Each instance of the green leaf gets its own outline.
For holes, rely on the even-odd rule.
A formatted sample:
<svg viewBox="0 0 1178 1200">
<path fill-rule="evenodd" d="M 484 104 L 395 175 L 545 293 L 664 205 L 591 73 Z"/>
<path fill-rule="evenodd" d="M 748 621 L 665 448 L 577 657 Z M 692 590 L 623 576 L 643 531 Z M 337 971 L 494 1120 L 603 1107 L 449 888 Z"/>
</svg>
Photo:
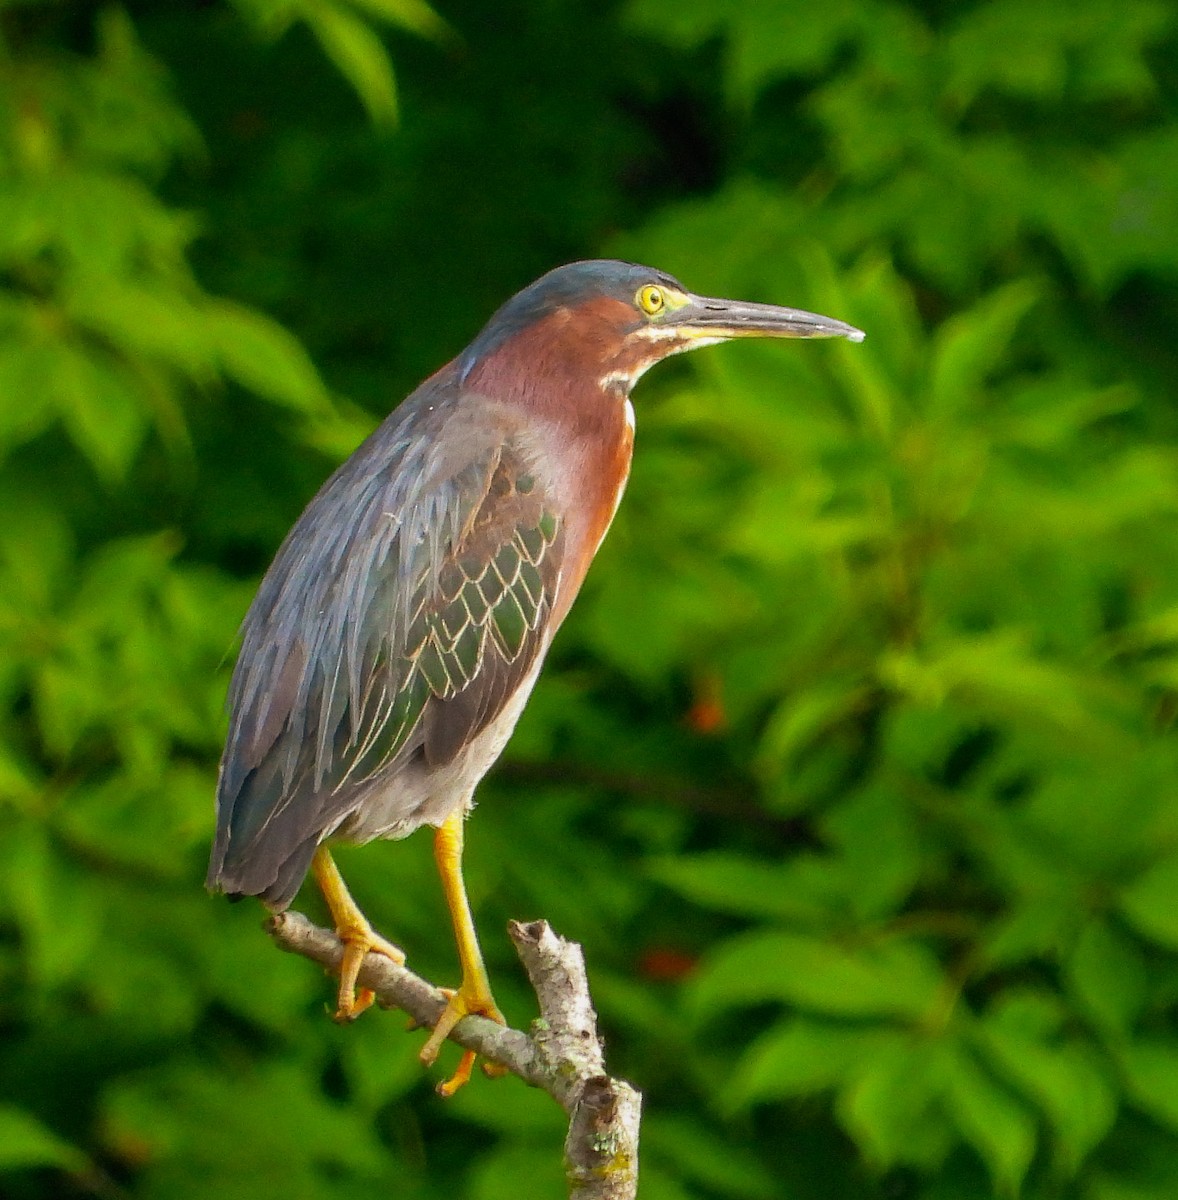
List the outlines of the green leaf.
<svg viewBox="0 0 1178 1200">
<path fill-rule="evenodd" d="M 927 1015 L 943 987 L 943 978 L 934 956 L 917 943 L 893 940 L 861 947 L 845 947 L 829 941 L 782 932 L 762 932 L 731 939 L 707 957 L 694 980 L 689 995 L 696 1012 L 702 1016 L 724 1008 L 775 1000 L 811 1010 L 844 1016 L 889 1016 L 919 1020 Z"/>
<path fill-rule="evenodd" d="M 177 1060 L 121 1078 L 104 1096 L 104 1130 L 112 1143 L 136 1145 L 146 1162 L 147 1194 L 169 1195 L 168 1178 L 200 1179 L 204 1194 L 244 1196 L 265 1194 L 312 1195 L 321 1191 L 312 1185 L 338 1171 L 352 1175 L 355 1187 L 369 1182 L 387 1163 L 386 1152 L 379 1143 L 366 1115 L 329 1100 L 320 1092 L 315 1071 L 295 1061 L 275 1061 L 235 1074 L 233 1087 L 226 1089 L 223 1077 L 207 1062 Z M 240 1129 L 249 1128 L 248 1150 L 244 1150 Z M 280 1115 L 282 1119 L 258 1120 L 258 1113 Z"/>
<path fill-rule="evenodd" d="M 301 5 L 302 15 L 312 29 L 327 54 L 355 89 L 373 120 L 379 124 L 390 125 L 396 123 L 398 106 L 393 70 L 386 49 L 378 36 L 366 22 L 327 0 L 315 0 Z"/>
<path fill-rule="evenodd" d="M 1132 883 L 1121 892 L 1120 909 L 1139 931 L 1152 940 L 1172 949 L 1178 948 L 1178 855 L 1172 855 L 1156 862 L 1148 868 Z"/>
<path fill-rule="evenodd" d="M 0 843 L 0 895 L 21 936 L 24 962 L 22 969 L 31 986 L 40 990 L 82 977 L 98 941 L 106 904 L 93 876 L 79 873 L 60 854 L 42 827 L 29 821 L 8 829 Z"/>
<path fill-rule="evenodd" d="M 1069 665 L 1056 663 L 1032 650 L 1023 631 L 1001 629 L 981 636 L 948 635 L 917 650 L 888 648 L 879 661 L 880 678 L 909 699 L 924 706 L 952 699 L 979 718 L 1033 723 L 1039 730 L 1066 736 L 1071 746 L 1076 738 L 1103 750 L 1125 746 L 1125 734 L 1102 712 L 1100 689 Z"/>
<path fill-rule="evenodd" d="M 65 343 L 59 343 L 49 383 L 65 426 L 77 446 L 90 460 L 99 474 L 112 483 L 119 481 L 126 473 L 147 429 L 148 417 L 142 399 L 109 364 Z"/>
<path fill-rule="evenodd" d="M 943 1088 L 941 1063 L 942 1051 L 936 1042 L 894 1032 L 889 1040 L 877 1047 L 871 1058 L 861 1062 L 859 1071 L 838 1091 L 835 1108 L 840 1122 L 875 1167 L 884 1169 L 900 1163 L 909 1163 L 927 1168 L 940 1161 L 950 1145 L 949 1131 L 939 1106 Z"/>
<path fill-rule="evenodd" d="M 832 0 L 824 6 L 821 20 L 806 19 L 789 7 L 759 2 L 736 8 L 720 4 L 678 4 L 669 8 L 652 0 L 639 0 L 629 6 L 629 18 L 646 33 L 672 45 L 692 46 L 721 33 L 729 46 L 731 66 L 728 73 L 735 97 L 747 105 L 769 80 L 801 74 L 807 76 L 820 71 L 837 49 L 852 40 L 863 20 L 862 10 L 850 0 Z"/>
<path fill-rule="evenodd" d="M 517 1089 L 509 1096 L 489 1094 L 487 1089 L 464 1088 L 454 1096 L 456 1113 L 462 1121 L 494 1131 L 504 1137 L 526 1137 L 539 1145 L 548 1140 L 560 1142 L 567 1131 L 567 1118 L 545 1093 L 537 1089 Z M 410 1049 L 410 1055 L 416 1057 L 416 1047 Z M 420 1073 L 420 1059 L 416 1066 Z"/>
<path fill-rule="evenodd" d="M 998 291 L 973 308 L 946 321 L 934 338 L 929 400 L 930 416 L 945 418 L 959 414 L 975 405 L 990 375 L 1005 357 L 1015 330 L 1022 319 L 1039 298 L 1039 287 L 1027 280 L 1019 280 Z"/>
<path fill-rule="evenodd" d="M 161 846 L 180 847 L 193 838 L 194 827 L 208 814 L 208 796 L 216 789 L 212 773 L 184 763 L 167 763 L 161 772 L 141 782 L 122 774 L 91 784 L 80 784 L 71 794 L 69 805 L 60 813 L 56 827 L 67 834 L 74 849 L 94 853 L 110 863 L 164 877 L 172 874 L 178 882 L 187 878 L 187 864 L 181 857 L 161 855 Z M 169 805 L 158 804 L 159 794 L 169 795 Z"/>
<path fill-rule="evenodd" d="M 841 878 L 842 905 L 859 921 L 890 917 L 899 909 L 917 883 L 924 865 L 916 835 L 915 822 L 904 797 L 885 786 L 865 786 L 832 808 L 820 825 L 825 837 L 837 855 L 820 855 L 818 860 L 836 858 Z M 887 846 L 887 854 L 880 855 L 880 846 Z"/>
<path fill-rule="evenodd" d="M 40 807 L 46 789 L 46 781 L 33 765 L 23 760 L 11 748 L 0 743 L 0 809 L 9 808 L 27 816 Z"/>
<path fill-rule="evenodd" d="M 1069 442 L 1082 436 L 1091 426 L 1113 417 L 1131 412 L 1142 404 L 1140 393 L 1132 386 L 1124 383 L 1107 387 L 1092 388 L 1068 374 L 1034 379 L 1019 384 L 1016 391 L 1004 402 L 1003 410 L 996 415 L 998 440 L 1039 451 L 1070 452 Z"/>
<path fill-rule="evenodd" d="M 642 1131 L 642 1152 L 644 1163 L 650 1158 L 663 1160 L 676 1176 L 687 1179 L 719 1195 L 733 1197 L 737 1200 L 775 1200 L 780 1195 L 778 1181 L 757 1159 L 753 1153 L 711 1130 L 700 1121 L 654 1113 L 644 1119 Z"/>
<path fill-rule="evenodd" d="M 455 36 L 450 27 L 424 0 L 348 0 L 353 6 L 389 23 L 423 36 L 439 40 Z"/>
<path fill-rule="evenodd" d="M 790 864 L 775 864 L 747 856 L 718 851 L 698 855 L 669 857 L 651 862 L 646 869 L 650 876 L 702 907 L 741 915 L 791 919 L 817 919 L 824 913 L 822 900 Z"/>
<path fill-rule="evenodd" d="M 993 0 L 959 19 L 943 47 L 950 74 L 950 89 L 957 103 L 966 104 L 984 86 L 1018 97 L 1056 100 L 1071 88 L 1079 98 L 1152 97 L 1156 84 L 1142 52 L 1166 25 L 1160 6 L 1150 3 L 1128 3 L 1116 21 L 1087 7 L 1062 12 L 1048 0 L 1024 4 L 1023 0 Z"/>
<path fill-rule="evenodd" d="M 892 1037 L 891 1031 L 883 1027 L 874 1028 L 814 1020 L 803 1016 L 792 1016 L 775 1025 L 757 1039 L 741 1058 L 723 1097 L 725 1108 L 739 1110 L 765 1101 L 812 1094 L 832 1088 L 855 1071 Z"/>
<path fill-rule="evenodd" d="M 1121 1063 L 1126 1075 L 1129 1093 L 1136 1106 L 1164 1124 L 1172 1131 L 1178 1131 L 1178 1044 L 1174 1040 L 1154 1037 L 1139 1039 L 1125 1047 L 1121 1053 Z"/>
<path fill-rule="evenodd" d="M 31 1114 L 12 1105 L 0 1104 L 0 1171 L 34 1167 L 55 1167 L 70 1171 L 83 1171 L 87 1165 L 87 1158 L 81 1151 L 54 1133 Z"/>
<path fill-rule="evenodd" d="M 46 495 L 31 495 L 14 486 L 12 481 L 6 480 L 0 487 L 0 510 L 6 513 L 6 520 L 0 523 L 0 603 L 23 615 L 42 614 L 53 605 L 59 590 L 70 576 L 76 549 L 66 514 Z"/>
<path fill-rule="evenodd" d="M 552 1155 L 550 1148 L 541 1143 L 523 1144 L 507 1141 L 480 1159 L 471 1173 L 471 1184 L 465 1194 L 471 1200 L 516 1200 L 520 1195 L 521 1184 L 525 1181 L 527 1190 L 538 1197 L 559 1197 L 566 1189 L 566 1181 L 559 1154 Z"/>
<path fill-rule="evenodd" d="M 817 737 L 831 725 L 861 708 L 865 698 L 864 688 L 834 677 L 818 686 L 800 691 L 786 698 L 766 723 L 759 755 L 759 769 L 768 773 L 788 772 L 796 758 Z"/>
<path fill-rule="evenodd" d="M 1035 1153 L 1036 1143 L 1036 1122 L 1030 1111 L 1011 1093 L 987 1076 L 973 1060 L 957 1047 L 944 1056 L 945 1102 L 953 1121 L 964 1137 L 977 1151 L 989 1169 L 997 1191 L 1007 1195 L 1017 1195 Z"/>
<path fill-rule="evenodd" d="M 1139 950 L 1126 935 L 1105 921 L 1096 918 L 1088 922 L 1080 933 L 1065 964 L 1067 984 L 1088 1015 L 1106 1032 L 1126 1036 L 1146 1003 L 1148 994 L 1145 963 Z"/>
<path fill-rule="evenodd" d="M 874 359 L 902 410 L 907 407 L 901 398 L 915 396 L 927 359 L 927 339 L 913 291 L 898 274 L 894 264 L 885 254 L 866 253 L 854 266 L 849 278 L 832 263 L 828 254 L 808 256 L 809 274 L 821 281 L 820 292 L 824 308 L 843 313 L 844 318 L 866 330 Z M 848 361 L 843 355 L 839 367 Z"/>
<path fill-rule="evenodd" d="M 216 358 L 208 336 L 209 328 L 199 307 L 180 291 L 156 284 L 148 285 L 129 283 L 112 275 L 89 276 L 75 285 L 64 303 L 68 315 L 83 328 L 101 336 L 132 361 L 140 355 L 159 360 L 197 382 L 206 382 L 215 376 Z"/>
<path fill-rule="evenodd" d="M 0 454 L 5 454 L 10 447 L 31 439 L 41 432 L 52 422 L 55 405 L 55 388 L 51 377 L 57 361 L 56 345 L 38 340 L 11 340 L 0 343 Z"/>
<path fill-rule="evenodd" d="M 731 913 L 796 921 L 808 924 L 873 917 L 892 912 L 915 883 L 921 864 L 908 816 L 899 798 L 868 788 L 835 807 L 822 826 L 827 851 L 798 853 L 782 864 L 723 851 L 655 860 L 648 868 L 650 875 L 700 906 Z M 890 847 L 885 860 L 881 861 L 878 851 L 880 844 Z"/>
<path fill-rule="evenodd" d="M 255 310 L 218 300 L 206 307 L 210 338 L 225 371 L 244 386 L 265 398 L 301 411 L 313 413 L 326 407 L 327 395 L 316 369 L 299 341 L 276 322 Z"/>
<path fill-rule="evenodd" d="M 640 1166 L 641 1182 L 641 1193 L 644 1200 L 699 1200 L 700 1194 L 696 1189 L 689 1190 L 685 1187 L 677 1170 L 673 1166 L 665 1166 L 657 1159 L 648 1164 L 644 1157 Z M 559 1192 L 553 1191 L 553 1197 L 559 1196 Z"/>
<path fill-rule="evenodd" d="M 978 1049 L 993 1070 L 1041 1107 L 1056 1134 L 1059 1159 L 1067 1172 L 1074 1172 L 1090 1151 L 1105 1137 L 1117 1115 L 1116 1091 L 1092 1049 L 1077 1041 L 1058 1042 L 1033 1035 L 1019 1020 L 998 1010 L 985 1017 L 979 1026 Z"/>
</svg>

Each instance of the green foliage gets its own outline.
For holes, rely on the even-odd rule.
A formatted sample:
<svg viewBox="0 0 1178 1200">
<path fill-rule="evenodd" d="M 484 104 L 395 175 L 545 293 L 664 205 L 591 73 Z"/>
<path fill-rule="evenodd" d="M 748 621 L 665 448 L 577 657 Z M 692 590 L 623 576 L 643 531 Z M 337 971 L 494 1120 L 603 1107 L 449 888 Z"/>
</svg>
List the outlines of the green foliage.
<svg viewBox="0 0 1178 1200">
<path fill-rule="evenodd" d="M 265 564 L 302 503 L 375 418 L 473 334 L 495 303 L 554 261 L 608 252 L 660 265 L 701 291 L 802 305 L 861 325 L 865 344 L 731 345 L 658 370 L 638 390 L 639 448 L 627 499 L 469 835 L 468 877 L 501 1007 L 525 1027 L 535 1008 L 500 932 L 506 918 L 542 915 L 585 945 L 613 1067 L 646 1092 L 642 1195 L 657 1200 L 1011 1197 L 1050 1200 L 1167 1200 L 1178 1191 L 1178 749 L 1178 460 L 1175 456 L 1175 14 L 1162 0 L 1107 6 L 988 0 L 969 6 L 633 0 L 625 7 L 450 4 L 443 20 L 417 0 L 264 0 L 119 7 L 0 2 L 0 1190 L 15 1197 L 395 1194 L 411 1197 L 561 1196 L 561 1113 L 513 1080 L 475 1083 L 443 1105 L 414 1059 L 420 1039 L 377 1013 L 344 1030 L 325 1020 L 329 983 L 266 945 L 256 907 L 215 903 L 200 892 L 234 630 Z M 428 846 L 420 839 L 340 854 L 345 873 L 372 919 L 438 981 L 455 970 Z"/>
<path fill-rule="evenodd" d="M 844 1130 L 878 1166 L 938 1167 L 962 1141 L 986 1161 L 997 1192 L 1017 1192 L 1034 1160 L 1067 1178 L 1111 1132 L 1120 1106 L 1144 1105 L 1125 1084 L 1128 1046 L 1172 1003 L 1173 964 L 1150 966 L 1175 947 L 1172 777 L 1178 763 L 1155 689 L 1141 686 L 1136 663 L 1117 650 L 1172 592 L 1176 563 L 1165 533 L 1177 494 L 1169 449 L 1110 424 L 1142 409 L 1140 398 L 1109 391 L 1018 341 L 1041 289 L 1017 282 L 959 312 L 921 346 L 904 287 L 887 266 L 868 259 L 836 290 L 822 270 L 808 292 L 873 332 L 863 347 L 832 347 L 826 380 L 800 355 L 777 361 L 762 348 L 703 360 L 697 387 L 676 388 L 644 431 L 655 441 L 726 440 L 732 461 L 716 465 L 716 478 L 744 476 L 741 489 L 705 488 L 713 502 L 690 515 L 679 552 L 709 558 L 715 628 L 694 630 L 690 650 L 748 722 L 749 751 L 775 810 L 804 818 L 811 845 L 786 854 L 719 851 L 659 858 L 653 876 L 699 907 L 751 920 L 752 927 L 711 943 L 687 993 L 700 1039 L 724 1009 L 780 1013 L 738 1058 L 725 1103 L 729 1112 L 829 1091 Z M 677 507 L 681 484 L 645 476 L 641 463 L 626 516 L 627 558 L 659 555 L 660 509 Z M 610 625 L 638 604 L 621 574 L 599 585 Z M 737 574 L 756 600 L 724 613 L 728 573 Z M 667 572 L 664 593 L 708 570 Z M 749 644 L 773 669 L 748 671 Z M 781 394 L 791 399 L 769 418 L 765 409 Z"/>
<path fill-rule="evenodd" d="M 5 1105 L 0 1111 L 0 1169 L 8 1170 L 33 1166 L 44 1166 L 77 1171 L 85 1162 L 84 1155 L 55 1135 L 40 1122 L 22 1110 Z"/>
<path fill-rule="evenodd" d="M 394 123 L 397 116 L 397 97 L 392 63 L 372 21 L 379 21 L 435 39 L 448 35 L 448 27 L 423 0 L 232 0 L 241 13 L 272 38 L 280 35 L 297 23 L 305 23 L 317 39 L 327 56 L 352 86 L 373 120 L 380 123 Z"/>
</svg>

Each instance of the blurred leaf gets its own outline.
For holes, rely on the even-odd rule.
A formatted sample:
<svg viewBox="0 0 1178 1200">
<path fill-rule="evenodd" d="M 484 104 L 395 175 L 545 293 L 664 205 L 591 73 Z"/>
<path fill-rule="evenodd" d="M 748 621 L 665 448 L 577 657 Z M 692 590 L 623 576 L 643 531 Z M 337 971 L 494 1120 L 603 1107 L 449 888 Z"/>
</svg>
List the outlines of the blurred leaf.
<svg viewBox="0 0 1178 1200">
<path fill-rule="evenodd" d="M 915 824 L 907 807 L 893 794 L 884 788 L 865 787 L 834 808 L 821 824 L 823 832 L 839 853 L 843 892 L 846 906 L 858 919 L 885 918 L 900 909 L 919 878 L 922 864 Z M 888 847 L 885 856 L 880 854 L 880 846 Z"/>
<path fill-rule="evenodd" d="M 485 1156 L 476 1168 L 469 1192 L 470 1200 L 517 1200 L 520 1194 L 521 1181 L 526 1180 L 528 1189 L 538 1196 L 561 1196 L 566 1190 L 565 1176 L 559 1157 L 552 1154 L 550 1145 L 529 1146 L 509 1144 Z"/>
<path fill-rule="evenodd" d="M 260 1189 L 307 1195 L 317 1181 L 321 1187 L 342 1167 L 356 1173 L 355 1179 L 376 1179 L 387 1160 L 361 1115 L 319 1096 L 314 1077 L 291 1062 L 273 1064 L 264 1071 L 237 1075 L 234 1092 L 228 1095 L 210 1065 L 190 1062 L 149 1070 L 127 1079 L 109 1093 L 105 1106 L 105 1139 L 113 1153 L 134 1151 L 148 1158 L 149 1192 L 155 1195 L 195 1195 L 197 1188 L 241 1200 Z M 247 1156 L 242 1161 L 238 1131 L 242 1122 L 251 1130 Z M 258 1113 L 268 1113 L 277 1119 L 257 1120 Z"/>
<path fill-rule="evenodd" d="M 1086 924 L 1075 944 L 1067 964 L 1070 985 L 1090 1017 L 1113 1035 L 1128 1035 L 1145 1002 L 1147 994 L 1145 962 L 1137 947 L 1116 928 L 1105 922 L 1094 920 Z"/>
<path fill-rule="evenodd" d="M 761 749 L 764 772 L 788 770 L 792 762 L 816 736 L 834 722 L 852 713 L 862 705 L 865 697 L 861 689 L 849 688 L 842 680 L 831 680 L 818 687 L 788 697 L 771 717 L 765 728 Z"/>
<path fill-rule="evenodd" d="M 1031 1164 L 1037 1145 L 1036 1123 L 1032 1115 L 1017 1098 L 990 1078 L 963 1052 L 948 1053 L 944 1060 L 946 1103 L 953 1120 L 965 1138 L 977 1151 L 989 1169 L 997 1192 L 1016 1196 Z"/>
<path fill-rule="evenodd" d="M 882 1027 L 865 1027 L 822 1022 L 795 1015 L 775 1025 L 759 1037 L 743 1055 L 725 1095 L 726 1104 L 737 1109 L 759 1102 L 809 1094 L 833 1088 L 892 1038 L 891 1031 Z"/>
<path fill-rule="evenodd" d="M 1067 440 L 1079 436 L 1096 422 L 1130 412 L 1140 404 L 1140 396 L 1125 385 L 1090 390 L 1071 378 L 1064 376 L 1028 382 L 1007 399 L 1002 413 L 998 414 L 999 429 L 1004 439 L 1013 444 L 1044 451 L 1060 448 Z"/>
<path fill-rule="evenodd" d="M 847 1016 L 893 1016 L 919 1020 L 927 1014 L 944 982 L 933 956 L 915 942 L 888 941 L 863 947 L 843 947 L 833 942 L 770 930 L 732 938 L 708 955 L 691 984 L 689 995 L 695 1011 L 702 1016 L 724 1008 L 773 1000 L 791 1003 L 805 1009 Z"/>
<path fill-rule="evenodd" d="M 939 1114 L 939 1100 L 943 1087 L 937 1046 L 895 1031 L 889 1040 L 877 1046 L 871 1058 L 864 1060 L 839 1091 L 835 1105 L 840 1121 L 868 1159 L 882 1169 L 903 1163 L 930 1166 L 942 1160 L 949 1143 L 948 1129 Z"/>
<path fill-rule="evenodd" d="M 36 989 L 48 988 L 82 976 L 98 940 L 105 906 L 94 880 L 78 874 L 36 825 L 27 822 L 7 829 L 0 846 L 0 882 L 5 908 L 24 942 L 29 983 Z"/>
<path fill-rule="evenodd" d="M 1057 1133 L 1059 1151 L 1065 1170 L 1072 1172 L 1108 1132 L 1117 1116 L 1117 1099 L 1111 1082 L 1096 1056 L 1081 1044 L 1048 1040 L 1035 1036 L 1014 1009 L 1001 1009 L 982 1020 L 979 1047 L 991 1067 L 1041 1107 Z"/>
<path fill-rule="evenodd" d="M 642 1158 L 663 1161 L 669 1170 L 720 1195 L 735 1197 L 739 1200 L 771 1200 L 779 1195 L 777 1180 L 752 1154 L 698 1122 L 660 1116 L 656 1113 L 645 1116 L 642 1132 Z"/>
<path fill-rule="evenodd" d="M 158 358 L 198 382 L 210 380 L 216 366 L 207 323 L 197 307 L 180 294 L 160 287 L 147 287 L 106 278 L 90 277 L 68 297 L 68 312 L 71 318 L 87 329 L 108 339 L 112 345 L 133 357 L 141 354 Z"/>
<path fill-rule="evenodd" d="M 62 343 L 46 385 L 51 389 L 67 430 L 101 475 L 109 481 L 119 480 L 126 473 L 147 429 L 147 416 L 134 393 L 110 366 Z"/>
<path fill-rule="evenodd" d="M 931 415 L 939 419 L 951 419 L 963 410 L 976 404 L 988 377 L 1008 354 L 1010 341 L 1019 323 L 1038 298 L 1038 289 L 1031 281 L 1022 280 L 1011 284 L 989 297 L 980 305 L 948 321 L 939 329 L 933 342 L 929 399 Z"/>
<path fill-rule="evenodd" d="M 1129 1094 L 1136 1106 L 1167 1126 L 1172 1131 L 1178 1130 L 1178 1047 L 1171 1039 L 1143 1038 L 1124 1048 L 1121 1055 L 1121 1061 L 1127 1077 Z"/>
<path fill-rule="evenodd" d="M 670 858 L 649 863 L 647 870 L 651 877 L 674 889 L 681 895 L 702 906 L 732 913 L 773 918 L 816 918 L 822 914 L 822 897 L 800 885 L 791 864 L 773 864 L 742 856 L 713 852 L 708 854 Z"/>
<path fill-rule="evenodd" d="M 673 44 L 693 46 L 723 30 L 731 41 L 732 81 L 738 98 L 748 103 L 758 88 L 773 78 L 820 69 L 841 44 L 857 31 L 861 11 L 853 4 L 839 0 L 826 5 L 822 20 L 799 20 L 791 10 L 762 0 L 736 11 L 715 3 L 679 5 L 671 12 L 649 0 L 640 0 L 630 5 L 630 18 L 640 27 Z"/>
<path fill-rule="evenodd" d="M 440 38 L 450 35 L 449 27 L 432 8 L 421 0 L 349 0 L 356 7 L 362 9 L 387 22 L 427 37 Z"/>
<path fill-rule="evenodd" d="M 47 385 L 52 373 L 56 346 L 33 344 L 13 340 L 0 343 L 0 452 L 6 452 L 10 446 L 34 437 L 45 429 L 52 420 L 54 405 L 53 388 Z"/>
<path fill-rule="evenodd" d="M 649 1163 L 643 1161 L 640 1173 L 640 1184 L 644 1200 L 698 1200 L 700 1193 L 684 1186 L 675 1170 L 664 1167 L 657 1159 Z"/>
<path fill-rule="evenodd" d="M 1151 939 L 1173 949 L 1178 947 L 1178 854 L 1162 858 L 1149 867 L 1121 893 L 1120 909 L 1137 929 Z"/>
<path fill-rule="evenodd" d="M 28 617 L 48 609 L 56 599 L 58 590 L 70 571 L 76 551 L 75 540 L 64 513 L 45 496 L 19 496 L 12 484 L 6 481 L 0 488 L 0 504 L 9 516 L 0 526 L 0 590 L 6 615 L 3 631 L 8 634 L 13 627 L 8 623 L 18 616 Z M 24 650 L 28 652 L 30 645 L 25 641 Z M 8 653 L 16 654 L 15 646 Z"/>
<path fill-rule="evenodd" d="M 207 800 L 214 786 L 213 774 L 179 762 L 166 765 L 157 777 L 138 784 L 125 776 L 83 787 L 71 794 L 54 827 L 67 836 L 73 848 L 97 855 L 106 861 L 147 872 L 157 878 L 178 878 L 186 866 L 180 858 L 160 856 L 162 845 L 178 849 L 191 840 L 195 829 L 203 840 L 211 821 Z M 170 804 L 159 804 L 159 794 L 167 794 Z"/>
<path fill-rule="evenodd" d="M 463 1119 L 486 1129 L 496 1130 L 507 1136 L 526 1136 L 538 1146 L 558 1144 L 567 1132 L 567 1118 L 549 1096 L 537 1089 L 513 1087 L 504 1091 L 476 1088 L 464 1088 L 455 1098 L 455 1110 Z"/>
<path fill-rule="evenodd" d="M 1039 728 L 1106 744 L 1118 744 L 1121 734 L 1096 707 L 1099 695 L 1083 677 L 1034 654 L 1018 631 L 1004 630 L 991 635 L 952 637 L 922 655 L 904 651 L 887 652 L 879 665 L 884 680 L 918 703 L 935 703 L 952 696 L 980 715 L 1003 720 L 1032 720 Z"/>
<path fill-rule="evenodd" d="M 395 123 L 398 115 L 396 89 L 391 65 L 386 51 L 378 36 L 364 20 L 355 16 L 330 0 L 303 0 L 300 13 L 310 26 L 331 60 L 354 88 L 374 121 L 387 124 Z"/>
<path fill-rule="evenodd" d="M 1065 15 L 1049 3 L 1018 4 L 1000 0 L 962 18 L 950 41 L 947 57 L 953 66 L 952 89 L 969 97 L 984 85 L 996 86 L 1012 94 L 1033 97 L 1063 94 L 1070 77 L 1078 76 L 1096 95 L 1146 95 L 1152 90 L 1149 70 L 1141 50 L 1167 24 L 1160 5 L 1148 1 L 1128 4 L 1121 19 L 1114 21 L 1087 6 L 1078 21 L 1076 12 Z"/>
<path fill-rule="evenodd" d="M 55 1167 L 72 1171 L 81 1171 L 88 1165 L 85 1155 L 75 1147 L 55 1134 L 30 1114 L 12 1105 L 0 1105 L 0 1171 L 31 1167 Z"/>
<path fill-rule="evenodd" d="M 206 309 L 210 336 L 227 372 L 249 389 L 266 398 L 302 411 L 314 412 L 325 407 L 326 393 L 313 364 L 298 340 L 275 322 L 255 311 L 225 302 L 217 302 Z"/>
</svg>

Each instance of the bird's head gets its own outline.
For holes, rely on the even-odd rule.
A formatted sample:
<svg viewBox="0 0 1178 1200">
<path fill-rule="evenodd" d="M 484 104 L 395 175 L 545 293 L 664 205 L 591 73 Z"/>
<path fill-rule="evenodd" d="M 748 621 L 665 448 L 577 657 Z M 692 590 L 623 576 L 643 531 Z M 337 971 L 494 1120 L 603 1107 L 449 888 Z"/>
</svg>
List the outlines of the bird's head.
<svg viewBox="0 0 1178 1200">
<path fill-rule="evenodd" d="M 840 321 L 793 308 L 700 296 L 689 291 L 674 277 L 649 267 L 613 260 L 593 260 L 569 264 L 552 270 L 515 295 L 501 307 L 458 361 L 463 378 L 491 358 L 526 362 L 533 376 L 574 373 L 603 389 L 626 392 L 654 364 L 675 353 L 736 338 L 845 338 L 857 342 L 864 339 L 862 331 Z"/>
</svg>

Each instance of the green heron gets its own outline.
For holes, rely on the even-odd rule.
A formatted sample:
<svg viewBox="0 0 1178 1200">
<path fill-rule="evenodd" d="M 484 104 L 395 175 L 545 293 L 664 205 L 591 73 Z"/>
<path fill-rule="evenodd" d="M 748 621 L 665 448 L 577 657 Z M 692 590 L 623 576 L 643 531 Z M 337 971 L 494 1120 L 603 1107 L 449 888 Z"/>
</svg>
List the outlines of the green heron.
<svg viewBox="0 0 1178 1200">
<path fill-rule="evenodd" d="M 230 729 L 219 775 L 217 828 L 207 884 L 232 896 L 256 895 L 274 912 L 289 906 L 310 867 L 322 891 L 344 946 L 336 1019 L 351 1019 L 371 1003 L 371 993 L 356 986 L 361 963 L 370 950 L 403 963 L 402 951 L 375 933 L 349 894 L 327 848 L 329 842 L 404 837 L 422 825 L 435 826 L 435 854 L 454 928 L 463 979 L 420 1055 L 428 1065 L 456 1023 L 471 1012 L 502 1021 L 489 986 L 461 874 L 463 826 L 477 784 L 498 757 L 518 720 L 554 636 L 614 515 L 628 476 L 634 435 L 630 390 L 648 367 L 677 352 L 738 337 L 863 338 L 861 331 L 839 321 L 789 308 L 700 297 L 663 272 L 619 261 L 587 261 L 556 268 L 507 301 L 465 351 L 420 385 L 325 483 L 285 538 L 242 624 L 242 645 L 229 692 Z M 449 1094 L 468 1079 L 474 1056 L 468 1052 L 442 1091 Z"/>
</svg>

